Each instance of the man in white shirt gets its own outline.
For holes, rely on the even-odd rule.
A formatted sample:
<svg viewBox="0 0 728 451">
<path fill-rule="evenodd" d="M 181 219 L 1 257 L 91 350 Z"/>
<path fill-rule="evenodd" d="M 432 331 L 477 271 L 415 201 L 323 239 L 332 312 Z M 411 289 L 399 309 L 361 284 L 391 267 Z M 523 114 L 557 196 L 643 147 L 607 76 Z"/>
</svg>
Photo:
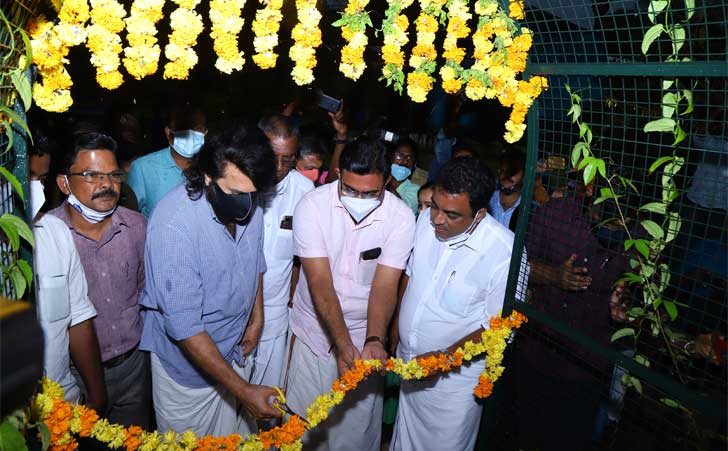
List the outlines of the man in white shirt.
<svg viewBox="0 0 728 451">
<path fill-rule="evenodd" d="M 405 278 L 407 288 L 402 301 L 398 319 L 399 336 L 398 357 L 408 360 L 436 351 L 453 352 L 467 340 L 478 341 L 490 318 L 498 314 L 503 304 L 514 237 L 513 233 L 485 212 L 495 185 L 494 176 L 483 164 L 472 158 L 457 158 L 446 163 L 439 172 L 433 191 L 431 208 L 421 213 L 417 221 L 413 254 L 408 263 Z M 472 450 L 475 444 L 482 408 L 471 390 L 477 385 L 479 375 L 486 365 L 480 358 L 445 376 L 436 376 L 420 381 L 402 381 L 400 403 L 390 450 Z"/>
<path fill-rule="evenodd" d="M 35 240 L 34 255 L 35 289 L 38 317 L 44 336 L 44 370 L 47 377 L 59 383 L 65 392 L 65 399 L 70 402 L 78 402 L 81 394 L 79 386 L 70 369 L 72 359 L 89 392 L 85 404 L 103 413 L 106 403 L 106 389 L 100 361 L 99 346 L 91 319 L 96 316 L 96 312 L 88 297 L 87 283 L 82 265 L 70 231 L 61 220 L 51 215 L 38 214 L 45 201 L 43 182 L 47 179 L 50 163 L 50 153 L 44 150 L 48 140 L 36 136 L 36 145 L 30 155 L 30 206 L 33 219 L 32 228 Z"/>
<path fill-rule="evenodd" d="M 294 284 L 298 279 L 299 266 L 294 266 L 292 220 L 295 207 L 303 196 L 315 187 L 311 181 L 292 168 L 296 165 L 299 142 L 298 130 L 289 117 L 278 115 L 272 115 L 261 120 L 259 126 L 268 138 L 276 158 L 276 184 L 273 190 L 261 196 L 262 200 L 264 228 L 264 253 L 267 269 L 263 276 L 264 325 L 255 355 L 251 383 L 258 385 L 274 386 L 279 383 L 283 365 L 288 328 L 288 304 L 291 298 L 292 277 Z"/>
</svg>

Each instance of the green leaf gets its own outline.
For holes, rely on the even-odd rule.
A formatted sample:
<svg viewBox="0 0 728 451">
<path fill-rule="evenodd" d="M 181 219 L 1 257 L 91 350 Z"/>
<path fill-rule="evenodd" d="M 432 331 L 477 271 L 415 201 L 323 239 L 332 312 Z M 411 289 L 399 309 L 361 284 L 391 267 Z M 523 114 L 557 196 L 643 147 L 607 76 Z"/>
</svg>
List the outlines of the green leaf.
<svg viewBox="0 0 728 451">
<path fill-rule="evenodd" d="M 596 205 L 600 204 L 607 200 L 611 199 L 611 197 L 599 196 L 601 197 L 597 197 L 594 201 L 593 204 Z"/>
<path fill-rule="evenodd" d="M 664 238 L 664 232 L 658 224 L 653 221 L 649 220 L 643 220 L 640 224 L 653 238 L 660 239 Z"/>
<path fill-rule="evenodd" d="M 588 124 L 584 122 L 583 121 L 580 125 L 579 137 L 581 138 L 586 134 L 589 129 L 590 128 Z"/>
<path fill-rule="evenodd" d="M 662 24 L 657 24 L 648 29 L 644 36 L 641 47 L 642 52 L 645 56 L 651 45 L 665 30 Z"/>
<path fill-rule="evenodd" d="M 33 275 L 33 271 L 29 263 L 26 260 L 20 259 L 15 262 L 21 271 L 27 282 L 29 286 L 32 285 Z"/>
<path fill-rule="evenodd" d="M 679 124 L 678 124 L 675 131 L 674 130 L 675 139 L 672 145 L 675 146 L 677 145 L 686 139 L 687 135 L 687 134 L 682 128 Z"/>
<path fill-rule="evenodd" d="M 11 224 L 15 229 L 20 236 L 32 246 L 34 246 L 34 237 L 28 225 L 24 220 L 17 216 L 10 214 L 6 214 L 1 215 L 0 220 L 3 219 Z"/>
<path fill-rule="evenodd" d="M 24 203 L 24 196 L 22 186 L 16 177 L 9 171 L 5 167 L 0 166 L 0 173 L 11 185 L 14 190 L 19 196 Z"/>
<path fill-rule="evenodd" d="M 628 239 L 624 241 L 624 247 L 625 251 L 629 250 L 630 248 L 634 246 L 636 240 Z"/>
<path fill-rule="evenodd" d="M 25 438 L 18 429 L 16 429 L 7 419 L 0 424 L 0 450 L 5 451 L 26 451 L 28 450 Z"/>
<path fill-rule="evenodd" d="M 677 318 L 678 314 L 677 308 L 673 302 L 669 301 L 664 301 L 663 304 L 671 320 L 673 321 Z"/>
<path fill-rule="evenodd" d="M 21 299 L 25 293 L 27 285 L 26 280 L 21 270 L 16 265 L 12 265 L 9 272 L 9 277 L 13 286 L 15 293 L 16 299 Z"/>
<path fill-rule="evenodd" d="M 48 426 L 43 422 L 38 422 L 38 429 L 41 437 L 42 445 L 42 450 L 46 451 L 50 445 L 50 432 Z"/>
<path fill-rule="evenodd" d="M 602 159 L 597 159 L 595 163 L 598 171 L 600 175 L 604 178 L 606 178 L 606 164 L 604 160 Z"/>
<path fill-rule="evenodd" d="M 677 408 L 679 407 L 679 403 L 674 400 L 667 398 L 660 398 L 660 402 L 661 402 L 665 405 L 671 408 Z"/>
<path fill-rule="evenodd" d="M 634 307 L 627 311 L 627 315 L 630 316 L 643 316 L 645 313 L 644 309 L 643 309 L 640 307 Z"/>
<path fill-rule="evenodd" d="M 677 98 L 675 93 L 667 93 L 663 95 L 662 102 L 662 114 L 663 118 L 667 118 L 671 117 L 675 111 L 677 104 Z"/>
<path fill-rule="evenodd" d="M 650 2 L 648 9 L 648 17 L 651 22 L 655 23 L 658 15 L 667 7 L 668 1 L 666 0 L 654 0 Z"/>
<path fill-rule="evenodd" d="M 666 212 L 666 207 L 664 203 L 658 202 L 652 202 L 639 207 L 639 210 L 644 211 L 649 211 L 655 213 L 661 214 L 665 214 Z"/>
<path fill-rule="evenodd" d="M 578 122 L 577 121 L 581 115 L 581 109 L 580 105 L 576 104 L 573 104 L 570 111 L 571 111 L 572 115 L 572 123 Z"/>
<path fill-rule="evenodd" d="M 630 336 L 634 337 L 635 335 L 635 330 L 632 328 L 624 328 L 617 331 L 613 334 L 611 338 L 611 342 L 613 342 L 620 339 L 624 337 Z"/>
<path fill-rule="evenodd" d="M 647 357 L 643 355 L 638 354 L 634 356 L 634 360 L 639 364 L 643 366 L 649 367 L 650 366 L 650 362 L 648 358 Z"/>
<path fill-rule="evenodd" d="M 663 118 L 646 123 L 644 127 L 644 132 L 648 133 L 651 132 L 662 132 L 673 131 L 675 124 L 675 120 L 668 118 Z"/>
<path fill-rule="evenodd" d="M 573 167 L 576 167 L 581 157 L 584 150 L 588 149 L 588 146 L 583 142 L 578 142 L 574 147 L 572 151 L 571 158 L 571 162 Z"/>
<path fill-rule="evenodd" d="M 669 284 L 671 278 L 671 274 L 668 265 L 663 263 L 659 265 L 660 271 L 660 291 L 663 293 Z"/>
<path fill-rule="evenodd" d="M 668 224 L 665 241 L 668 242 L 672 241 L 678 234 L 680 230 L 682 221 L 679 213 L 675 212 L 668 212 Z"/>
<path fill-rule="evenodd" d="M 590 163 L 584 168 L 583 177 L 583 178 L 585 185 L 588 185 L 594 178 L 596 174 L 597 168 L 597 164 L 595 163 Z"/>
<path fill-rule="evenodd" d="M 20 241 L 18 232 L 16 228 L 7 218 L 12 215 L 5 213 L 0 218 L 0 228 L 2 229 L 11 245 L 12 252 L 17 252 L 19 248 Z"/>
<path fill-rule="evenodd" d="M 630 376 L 629 377 L 629 385 L 631 386 L 641 395 L 643 392 L 642 386 L 640 380 L 634 377 Z"/>
<path fill-rule="evenodd" d="M 695 11 L 695 0 L 684 0 L 685 5 L 687 12 L 687 20 L 691 19 Z"/>
<path fill-rule="evenodd" d="M 622 278 L 618 279 L 616 283 L 619 284 L 625 282 L 636 283 L 640 283 L 642 282 L 642 278 L 638 275 L 634 273 L 630 272 L 628 272 L 624 274 Z"/>
<path fill-rule="evenodd" d="M 686 33 L 684 28 L 680 24 L 676 24 L 672 30 L 672 42 L 673 54 L 678 54 L 685 42 Z"/>
<path fill-rule="evenodd" d="M 674 84 L 674 80 L 663 80 L 662 85 L 662 89 L 663 91 L 667 90 Z"/>
<path fill-rule="evenodd" d="M 13 146 L 14 138 L 14 134 L 12 130 L 12 124 L 4 119 L 0 123 L 0 125 L 4 131 L 8 141 L 4 150 L 6 151 L 11 149 Z"/>
<path fill-rule="evenodd" d="M 654 172 L 659 167 L 667 162 L 672 161 L 674 157 L 672 156 L 666 156 L 658 158 L 651 166 L 650 165 L 649 172 L 650 174 Z"/>
<path fill-rule="evenodd" d="M 631 180 L 621 176 L 618 176 L 618 178 L 624 187 L 630 187 L 635 193 L 639 194 L 639 192 L 636 187 Z"/>
<path fill-rule="evenodd" d="M 33 142 L 31 134 L 29 129 L 26 123 L 16 112 L 9 108 L 4 106 L 0 106 L 0 112 L 6 115 L 12 119 L 14 124 L 22 128 L 23 130 L 28 136 L 32 143 Z"/>
<path fill-rule="evenodd" d="M 648 241 L 643 239 L 638 239 L 637 241 L 636 239 L 634 245 L 638 252 L 646 258 L 649 258 L 650 252 L 648 244 Z"/>
<path fill-rule="evenodd" d="M 11 79 L 13 84 L 21 99 L 24 106 L 25 111 L 28 111 L 32 103 L 32 92 L 31 85 L 25 73 L 18 70 L 11 72 Z"/>
<path fill-rule="evenodd" d="M 686 109 L 686 110 L 679 114 L 682 115 L 680 116 L 686 115 L 694 111 L 694 104 L 693 95 L 692 91 L 686 89 L 682 90 L 682 91 L 684 98 L 688 101 L 688 105 Z"/>
<path fill-rule="evenodd" d="M 570 94 L 572 93 L 571 88 L 569 84 L 568 84 L 563 85 L 565 86 L 566 91 Z"/>
</svg>

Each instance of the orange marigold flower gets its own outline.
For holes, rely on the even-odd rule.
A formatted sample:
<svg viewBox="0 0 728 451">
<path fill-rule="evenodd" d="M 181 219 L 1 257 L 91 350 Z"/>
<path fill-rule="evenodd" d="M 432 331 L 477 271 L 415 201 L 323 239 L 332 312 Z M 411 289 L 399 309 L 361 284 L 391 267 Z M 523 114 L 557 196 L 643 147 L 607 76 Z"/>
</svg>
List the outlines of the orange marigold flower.
<svg viewBox="0 0 728 451">
<path fill-rule="evenodd" d="M 474 392 L 477 397 L 482 399 L 487 397 L 491 395 L 493 386 L 491 381 L 487 378 L 482 375 L 479 378 L 479 384 L 474 388 Z"/>
<path fill-rule="evenodd" d="M 140 446 L 142 442 L 140 437 L 143 431 L 142 427 L 136 426 L 131 426 L 126 429 L 127 437 L 125 441 L 124 440 L 124 445 L 127 451 L 135 451 Z"/>
<path fill-rule="evenodd" d="M 78 405 L 76 409 L 80 412 L 81 428 L 79 432 L 79 436 L 83 437 L 87 437 L 91 436 L 92 431 L 99 419 L 99 417 L 95 410 L 86 407 L 82 405 Z"/>
</svg>

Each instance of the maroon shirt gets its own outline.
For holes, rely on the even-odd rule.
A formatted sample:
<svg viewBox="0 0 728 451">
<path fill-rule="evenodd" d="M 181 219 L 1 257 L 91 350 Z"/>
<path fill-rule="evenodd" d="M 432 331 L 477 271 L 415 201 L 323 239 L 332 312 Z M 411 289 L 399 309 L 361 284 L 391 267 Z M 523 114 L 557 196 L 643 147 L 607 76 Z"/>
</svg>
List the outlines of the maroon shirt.
<svg viewBox="0 0 728 451">
<path fill-rule="evenodd" d="M 66 211 L 64 202 L 61 206 L 49 212 L 66 223 L 72 233 L 88 283 L 88 294 L 97 312 L 94 322 L 100 348 L 102 361 L 107 361 L 132 349 L 139 343 L 142 330 L 142 323 L 138 301 L 145 282 L 143 251 L 146 233 L 146 220 L 142 215 L 123 207 L 118 207 L 111 217 L 111 223 L 98 242 L 82 234 L 74 228 Z"/>
</svg>

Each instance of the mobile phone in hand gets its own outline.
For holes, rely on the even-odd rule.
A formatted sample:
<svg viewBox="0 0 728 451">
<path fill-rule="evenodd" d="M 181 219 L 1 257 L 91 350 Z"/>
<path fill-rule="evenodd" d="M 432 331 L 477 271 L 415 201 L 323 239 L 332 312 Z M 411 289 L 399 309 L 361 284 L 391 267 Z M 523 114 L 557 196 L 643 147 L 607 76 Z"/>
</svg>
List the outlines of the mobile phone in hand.
<svg viewBox="0 0 728 451">
<path fill-rule="evenodd" d="M 337 112 L 341 108 L 342 100 L 326 95 L 322 91 L 318 91 L 317 98 L 317 102 L 318 106 L 327 111 L 333 113 Z"/>
</svg>

